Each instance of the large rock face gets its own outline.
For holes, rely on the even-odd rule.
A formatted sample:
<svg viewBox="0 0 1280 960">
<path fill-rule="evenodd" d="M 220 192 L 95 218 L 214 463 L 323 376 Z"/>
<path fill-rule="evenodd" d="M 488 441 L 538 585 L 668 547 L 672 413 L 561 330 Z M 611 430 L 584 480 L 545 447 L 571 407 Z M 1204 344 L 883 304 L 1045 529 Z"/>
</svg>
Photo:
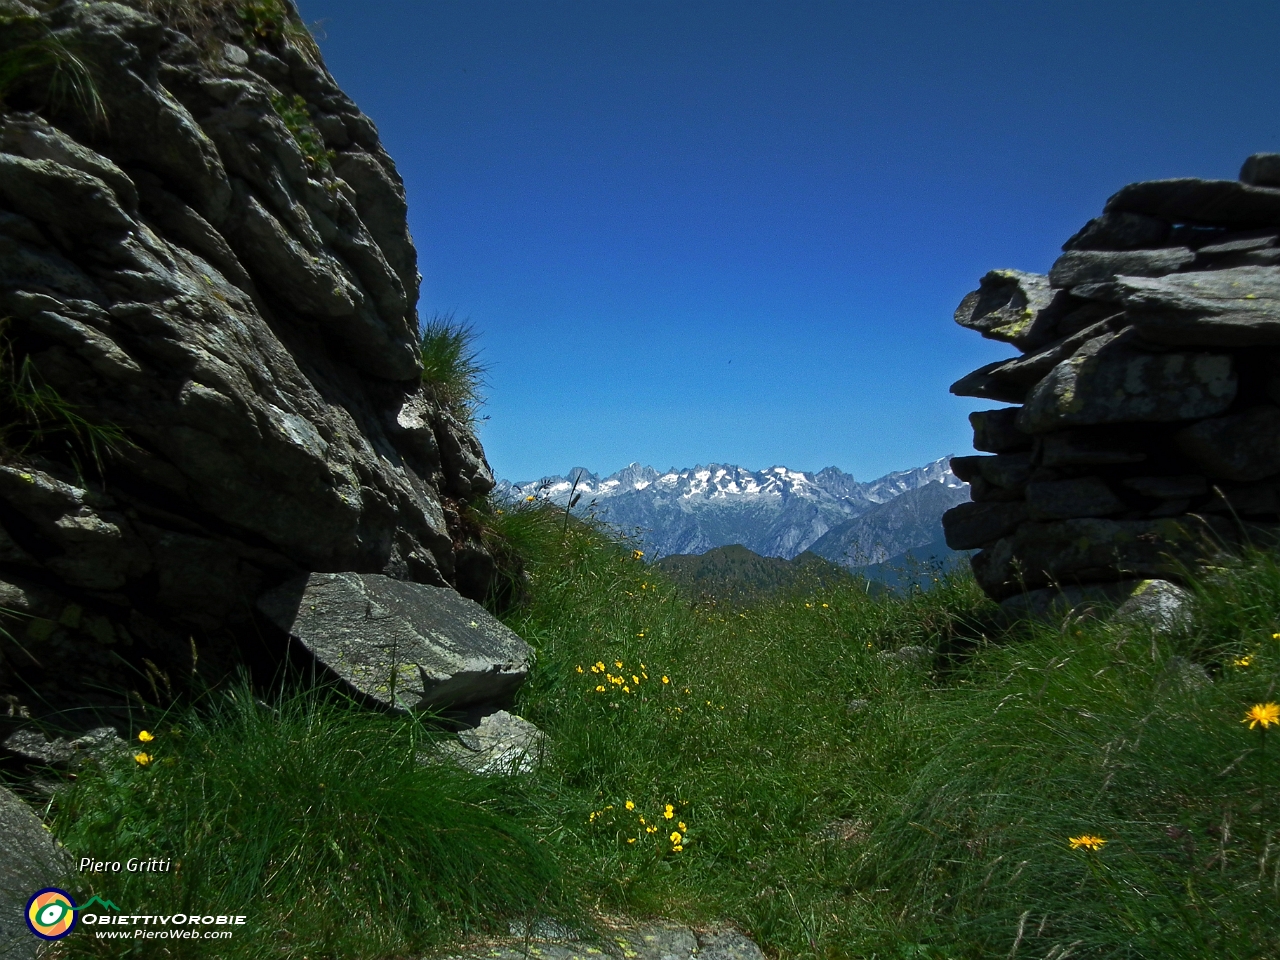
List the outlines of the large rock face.
<svg viewBox="0 0 1280 960">
<path fill-rule="evenodd" d="M 971 484 L 972 499 L 943 517 L 950 547 L 979 549 L 972 566 L 983 589 L 1013 609 L 1025 606 L 1023 593 L 1065 588 L 1072 597 L 1140 578 L 1183 579 L 1196 565 L 1239 542 L 1266 543 L 1276 535 L 1280 513 L 1280 181 L 1280 154 L 1249 157 L 1238 182 L 1186 179 L 1130 184 L 1109 200 L 1103 213 L 1070 239 L 1047 276 L 995 270 L 960 304 L 955 320 L 985 336 L 1014 344 L 1025 356 L 987 365 L 954 384 L 952 392 L 1022 405 L 972 414 L 976 448 L 995 455 L 954 458 L 953 472 Z"/>
<path fill-rule="evenodd" d="M 0 485 L 0 605 L 21 615 L 0 640 L 0 688 L 10 715 L 111 704 L 116 690 L 185 676 L 194 663 L 214 677 L 265 643 L 254 600 L 265 591 L 309 571 L 352 571 L 459 589 L 481 600 L 493 581 L 494 564 L 466 517 L 466 503 L 492 488 L 490 469 L 468 423 L 446 410 L 420 382 L 417 337 L 418 276 L 401 181 L 370 120 L 338 88 L 291 7 L 273 20 L 268 5 L 63 2 L 40 12 L 13 0 L 0 0 L 11 42 L 52 38 L 88 71 L 34 69 L 7 92 L 0 120 L 0 305 L 7 364 Z M 124 441 L 84 431 L 81 421 L 120 432 Z"/>
</svg>

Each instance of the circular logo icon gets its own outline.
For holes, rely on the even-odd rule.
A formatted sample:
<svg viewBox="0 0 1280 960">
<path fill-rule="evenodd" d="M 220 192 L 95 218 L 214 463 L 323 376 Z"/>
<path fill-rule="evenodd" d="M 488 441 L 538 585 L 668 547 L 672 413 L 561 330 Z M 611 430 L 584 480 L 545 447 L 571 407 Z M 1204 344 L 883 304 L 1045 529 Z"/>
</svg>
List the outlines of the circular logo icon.
<svg viewBox="0 0 1280 960">
<path fill-rule="evenodd" d="M 45 888 L 33 894 L 27 904 L 26 919 L 31 932 L 38 937 L 47 940 L 61 939 L 70 933 L 76 924 L 76 906 L 69 894 L 59 888 Z"/>
</svg>

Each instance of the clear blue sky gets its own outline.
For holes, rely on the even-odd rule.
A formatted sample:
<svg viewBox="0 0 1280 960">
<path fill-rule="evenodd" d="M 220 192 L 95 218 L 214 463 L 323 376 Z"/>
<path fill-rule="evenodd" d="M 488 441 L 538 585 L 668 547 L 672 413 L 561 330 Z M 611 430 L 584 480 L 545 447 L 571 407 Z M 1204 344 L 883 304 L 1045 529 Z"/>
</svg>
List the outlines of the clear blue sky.
<svg viewBox="0 0 1280 960">
<path fill-rule="evenodd" d="M 717 462 L 814 470 L 832 464 L 865 479 L 971 449 L 966 412 L 991 405 L 949 397 L 948 385 L 974 367 L 1013 352 L 954 326 L 953 309 L 987 269 L 1007 267 L 1046 273 L 1062 243 L 1128 181 L 1179 176 L 1234 178 L 1248 153 L 1280 149 L 1280 3 L 1268 2 L 980 2 L 753 2 L 749 0 L 518 0 L 300 0 L 335 77 L 376 123 L 405 180 L 424 282 L 420 313 L 452 312 L 475 323 L 490 372 L 481 438 L 498 476 L 521 481 L 580 465 L 607 474 L 635 460 L 661 467 Z"/>
</svg>

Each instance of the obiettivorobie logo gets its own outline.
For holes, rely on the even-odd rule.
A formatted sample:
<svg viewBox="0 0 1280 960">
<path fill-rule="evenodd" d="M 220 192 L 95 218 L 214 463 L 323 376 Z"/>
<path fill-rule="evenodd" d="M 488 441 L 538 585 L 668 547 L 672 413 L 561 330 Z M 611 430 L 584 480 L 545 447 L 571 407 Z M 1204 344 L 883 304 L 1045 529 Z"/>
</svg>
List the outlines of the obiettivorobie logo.
<svg viewBox="0 0 1280 960">
<path fill-rule="evenodd" d="M 86 926 L 113 927 L 133 927 L 138 929 L 98 932 L 97 937 L 124 938 L 230 938 L 231 930 L 197 930 L 190 927 L 213 926 L 221 927 L 244 924 L 247 918 L 242 915 L 201 915 L 197 914 L 145 915 L 124 915 L 115 903 L 95 895 L 79 907 L 67 892 L 58 888 L 45 888 L 34 893 L 28 902 L 26 916 L 28 927 L 35 936 L 45 940 L 60 940 L 76 929 L 78 919 Z M 153 929 L 168 926 L 189 927 L 184 930 Z M 115 916 L 103 911 L 115 911 Z M 89 912 L 96 905 L 99 910 Z"/>
<path fill-rule="evenodd" d="M 75 928 L 77 917 L 76 912 L 78 908 L 69 894 L 58 888 L 45 888 L 34 893 L 28 902 L 25 916 L 29 928 L 34 935 L 45 940 L 57 940 L 66 936 Z"/>
</svg>

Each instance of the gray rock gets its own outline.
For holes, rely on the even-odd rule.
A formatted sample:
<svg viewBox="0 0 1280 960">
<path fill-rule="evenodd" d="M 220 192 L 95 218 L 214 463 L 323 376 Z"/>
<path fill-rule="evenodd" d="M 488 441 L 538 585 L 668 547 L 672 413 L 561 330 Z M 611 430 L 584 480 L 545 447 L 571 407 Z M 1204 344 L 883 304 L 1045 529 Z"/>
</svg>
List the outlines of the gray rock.
<svg viewBox="0 0 1280 960">
<path fill-rule="evenodd" d="M 24 913 L 29 897 L 40 889 L 57 884 L 70 874 L 72 864 L 68 855 L 55 841 L 39 819 L 20 798 L 0 785 L 0 960 L 34 960 L 43 943 L 31 934 L 26 925 Z"/>
<path fill-rule="evenodd" d="M 0 125 L 0 315 L 35 376 L 90 424 L 117 426 L 130 441 L 94 457 L 54 431 L 0 471 L 1 552 L 8 580 L 40 583 L 62 609 L 79 603 L 93 631 L 40 616 L 21 627 L 31 660 L 22 679 L 0 674 L 0 696 L 24 696 L 29 688 L 68 690 L 66 664 L 81 662 L 107 688 L 106 639 L 123 675 L 149 660 L 174 677 L 189 676 L 192 640 L 206 668 L 228 672 L 259 640 L 251 601 L 265 586 L 311 570 L 350 570 L 460 589 L 482 599 L 501 581 L 497 565 L 464 506 L 493 488 L 492 474 L 465 411 L 451 410 L 419 380 L 416 253 L 409 237 L 403 185 L 375 130 L 320 65 L 307 63 L 287 38 L 270 51 L 217 44 L 198 57 L 176 5 L 83 3 L 37 13 L 93 70 L 106 116 L 91 123 L 75 109 L 4 113 Z M 318 130 L 341 155 L 307 156 L 300 143 Z M 106 705 L 86 687 L 58 710 Z M 232 7 L 214 4 L 210 17 L 228 16 L 234 36 L 242 29 Z M 293 106 L 290 125 L 276 111 L 282 98 Z"/>
<path fill-rule="evenodd" d="M 1018 592 L 1001 601 L 1001 608 L 1007 616 L 1017 619 L 1057 620 L 1070 616 L 1075 619 L 1095 618 L 1122 602 L 1139 581 L 1120 581 L 1107 583 L 1046 587 Z"/>
<path fill-rule="evenodd" d="M 258 607 L 322 664 L 356 691 L 382 705 L 396 710 L 435 709 L 502 700 L 510 696 L 526 675 L 532 661 L 532 650 L 524 641 L 481 607 L 450 589 L 398 581 L 376 574 L 314 573 L 287 583 L 259 597 Z"/>
<path fill-rule="evenodd" d="M 1137 213 L 1174 223 L 1192 223 L 1242 227 L 1260 227 L 1280 225 L 1280 190 L 1233 181 L 1182 178 L 1135 183 L 1124 187 L 1110 198 L 1105 207 L 1105 213 Z"/>
<path fill-rule="evenodd" d="M 1230 355 L 1211 353 L 1152 353 L 1136 350 L 1127 335 L 1107 334 L 1085 343 L 1072 357 L 1057 365 L 1032 391 L 1018 419 L 1018 426 L 1026 432 L 1041 433 L 1078 425 L 1133 422 L 1167 422 L 1213 416 L 1224 411 L 1236 397 L 1237 380 Z"/>
<path fill-rule="evenodd" d="M 758 945 L 737 930 L 727 929 L 722 931 L 705 934 L 699 938 L 698 960 L 764 960 L 764 955 Z"/>
<path fill-rule="evenodd" d="M 1280 267 L 1248 266 L 1212 271 L 1201 271 L 1158 278 L 1121 277 L 1116 282 L 1117 298 L 1125 306 L 1131 322 L 1143 337 L 1154 342 L 1184 346 L 1260 346 L 1280 344 Z"/>
<path fill-rule="evenodd" d="M 1161 691 L 1174 696 L 1190 694 L 1209 688 L 1213 682 L 1205 667 L 1180 655 L 1174 655 L 1166 661 L 1157 679 L 1158 686 Z"/>
<path fill-rule="evenodd" d="M 1151 579 L 1143 581 L 1133 588 L 1128 597 L 1114 613 L 1112 619 L 1119 622 L 1143 623 L 1163 632 L 1189 628 L 1193 620 L 1191 606 L 1193 597 L 1187 590 L 1167 580 Z"/>
<path fill-rule="evenodd" d="M 1026 489 L 1026 510 L 1031 519 L 1040 520 L 1068 519 L 1082 517 L 1103 517 L 1124 511 L 1125 504 L 1102 479 L 1095 476 L 1071 479 L 1028 483 Z"/>
<path fill-rule="evenodd" d="M 1197 475 L 1170 475 L 1168 476 L 1145 476 L 1128 478 L 1122 481 L 1123 486 L 1144 496 L 1156 498 L 1187 498 L 1201 496 L 1208 493 L 1209 487 L 1205 477 Z"/>
<path fill-rule="evenodd" d="M 974 449 L 996 453 L 1004 453 L 1015 452 L 1030 449 L 1033 437 L 1019 430 L 1016 425 L 1017 408 L 1011 407 L 994 410 L 976 411 L 969 414 L 969 420 L 974 432 Z"/>
<path fill-rule="evenodd" d="M 979 476 L 989 483 L 1009 489 L 1022 489 L 1030 478 L 1032 470 L 1032 456 L 1030 452 L 1017 452 L 992 456 L 953 457 L 950 462 L 951 468 L 956 477 L 966 482 L 970 482 Z"/>
<path fill-rule="evenodd" d="M 1280 187 L 1280 154 L 1272 153 L 1258 153 L 1246 158 L 1239 175 L 1239 180 L 1247 184 L 1258 186 Z"/>
<path fill-rule="evenodd" d="M 1011 533 L 1028 517 L 1027 503 L 1020 501 L 1011 502 L 963 503 L 943 513 L 942 521 L 947 546 L 954 550 L 966 550 L 983 548 Z"/>
<path fill-rule="evenodd" d="M 680 960 L 764 960 L 764 955 L 756 944 L 739 931 L 729 926 L 714 927 L 697 934 L 688 927 L 671 921 L 659 920 L 607 929 L 600 941 L 562 942 L 568 938 L 531 936 L 453 955 L 445 960 L 527 960 L 531 956 L 542 960 Z"/>
<path fill-rule="evenodd" d="M 971 563 L 977 580 L 987 594 L 999 600 L 1024 592 L 1054 585 L 1109 582 L 1128 579 L 1169 579 L 1220 555 L 1242 536 L 1241 528 L 1228 519 L 1187 516 L 1139 520 L 1117 520 L 1094 518 L 1022 523 L 1013 534 L 973 556 Z M 1264 543 L 1274 534 L 1272 528 L 1255 524 L 1244 524 L 1244 533 Z"/>
<path fill-rule="evenodd" d="M 1227 416 L 1203 420 L 1178 432 L 1174 437 L 1178 449 L 1204 471 L 1209 477 L 1241 481 L 1257 480 L 1280 472 L 1280 407 L 1265 405 Z"/>
<path fill-rule="evenodd" d="M 1072 250 L 1065 253 L 1055 262 L 1049 274 L 1050 285 L 1056 288 L 1069 288 L 1084 284 L 1107 282 L 1118 276 L 1159 277 L 1181 270 L 1195 261 L 1195 254 L 1185 247 L 1151 250 L 1135 250 L 1120 252 L 1089 250 Z"/>
<path fill-rule="evenodd" d="M 1036 349 L 1053 339 L 1053 326 L 1057 313 L 1049 307 L 1055 306 L 1055 296 L 1045 276 L 1012 270 L 989 271 L 981 280 L 979 289 L 967 295 L 956 310 L 955 321 L 962 326 L 975 330 L 988 338 L 1012 343 L 1021 350 Z"/>
<path fill-rule="evenodd" d="M 1107 214 L 1091 220 L 1062 246 L 1063 251 L 1082 250 L 1103 250 L 1120 251 L 1162 246 L 1170 234 L 1170 224 L 1164 220 L 1139 214 L 1118 212 Z"/>
<path fill-rule="evenodd" d="M 464 766 L 478 774 L 511 774 L 531 772 L 541 760 L 547 739 L 537 726 L 504 710 L 500 710 L 483 718 L 477 727 L 458 733 L 458 741 L 471 753 L 458 757 Z"/>
<path fill-rule="evenodd" d="M 1147 454 L 1126 444 L 1126 439 L 1099 435 L 1097 431 L 1083 428 L 1057 431 L 1041 435 L 1039 439 L 1039 463 L 1046 468 L 1126 464 L 1142 462 L 1147 459 Z"/>
<path fill-rule="evenodd" d="M 128 752 L 131 746 L 121 738 L 114 727 L 103 726 L 91 729 L 82 736 L 71 739 L 61 736 L 50 737 L 39 729 L 23 728 L 12 732 L 3 742 L 3 747 L 19 757 L 49 765 L 73 765 L 87 758 L 99 758 Z"/>
<path fill-rule="evenodd" d="M 1028 355 L 985 366 L 952 385 L 951 392 L 960 395 L 1025 398 L 1031 388 L 1052 371 L 1055 366 L 1070 357 L 1089 341 L 1112 331 L 1120 316 L 1105 319 Z"/>
<path fill-rule="evenodd" d="M 908 645 L 896 649 L 880 651 L 876 657 L 896 668 L 926 669 L 933 663 L 934 652 L 926 647 L 918 645 Z"/>
</svg>

